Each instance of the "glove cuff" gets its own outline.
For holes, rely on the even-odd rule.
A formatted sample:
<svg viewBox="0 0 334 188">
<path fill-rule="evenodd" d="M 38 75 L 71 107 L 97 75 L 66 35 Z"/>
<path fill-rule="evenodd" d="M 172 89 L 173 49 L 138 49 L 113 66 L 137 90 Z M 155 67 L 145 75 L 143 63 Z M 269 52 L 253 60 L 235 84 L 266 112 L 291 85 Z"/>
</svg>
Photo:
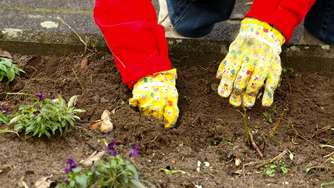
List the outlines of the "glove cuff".
<svg viewBox="0 0 334 188">
<path fill-rule="evenodd" d="M 252 37 L 262 41 L 263 42 L 270 46 L 273 50 L 279 54 L 281 53 L 281 47 L 285 42 L 285 37 L 276 29 L 265 22 L 263 22 L 253 18 L 246 18 L 242 20 L 241 25 L 240 31 L 238 36 L 245 37 Z"/>
</svg>

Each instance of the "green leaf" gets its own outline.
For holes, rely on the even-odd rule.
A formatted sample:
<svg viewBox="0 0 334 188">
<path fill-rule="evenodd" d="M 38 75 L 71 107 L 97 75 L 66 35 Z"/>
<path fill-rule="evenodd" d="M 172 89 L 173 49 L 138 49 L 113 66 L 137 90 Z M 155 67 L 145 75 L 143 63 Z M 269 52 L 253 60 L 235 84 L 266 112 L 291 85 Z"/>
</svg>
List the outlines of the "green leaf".
<svg viewBox="0 0 334 188">
<path fill-rule="evenodd" d="M 267 166 L 264 171 L 264 173 L 266 176 L 273 177 L 276 175 L 276 170 L 277 166 L 274 164 L 270 164 L 272 165 Z"/>
<path fill-rule="evenodd" d="M 8 82 L 12 82 L 13 81 L 15 77 L 15 73 L 14 68 L 13 70 L 12 68 L 8 70 L 7 73 Z"/>
<path fill-rule="evenodd" d="M 75 177 L 75 179 L 76 183 L 80 185 L 80 188 L 87 188 L 88 186 L 88 176 L 84 175 L 82 175 Z"/>
</svg>

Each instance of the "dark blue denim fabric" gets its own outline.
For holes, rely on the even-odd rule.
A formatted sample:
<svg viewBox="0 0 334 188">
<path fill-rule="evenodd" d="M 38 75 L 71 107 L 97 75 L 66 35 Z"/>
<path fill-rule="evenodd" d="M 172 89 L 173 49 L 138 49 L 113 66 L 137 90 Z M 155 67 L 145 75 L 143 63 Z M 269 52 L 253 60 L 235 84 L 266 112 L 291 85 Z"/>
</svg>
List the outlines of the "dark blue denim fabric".
<svg viewBox="0 0 334 188">
<path fill-rule="evenodd" d="M 325 42 L 330 44 L 334 44 L 334 0 L 317 0 L 316 2 L 310 11 L 306 16 L 304 24 L 306 29 L 312 34 L 316 37 Z"/>
<path fill-rule="evenodd" d="M 212 29 L 215 23 L 225 20 L 229 18 L 235 4 L 235 0 L 167 0 L 168 9 L 172 24 L 174 25 L 176 31 L 180 34 L 187 37 L 201 37 L 209 33 Z"/>
<path fill-rule="evenodd" d="M 169 15 L 176 31 L 180 34 L 187 37 L 200 37 L 209 33 L 212 29 L 215 23 L 225 20 L 229 18 L 235 4 L 235 0 L 167 0 Z M 308 31 L 321 40 L 334 45 L 334 0 L 317 0 L 315 4 L 307 15 L 305 21 L 305 26 Z"/>
</svg>

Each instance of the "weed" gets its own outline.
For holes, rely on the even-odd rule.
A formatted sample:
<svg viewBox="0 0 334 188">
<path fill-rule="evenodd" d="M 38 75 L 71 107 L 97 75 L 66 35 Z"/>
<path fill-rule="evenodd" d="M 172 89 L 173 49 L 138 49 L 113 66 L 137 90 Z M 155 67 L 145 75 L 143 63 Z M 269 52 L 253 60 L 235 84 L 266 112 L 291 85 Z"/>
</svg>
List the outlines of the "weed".
<svg viewBox="0 0 334 188">
<path fill-rule="evenodd" d="M 15 78 L 15 77 L 20 75 L 21 73 L 25 73 L 22 69 L 18 68 L 16 64 L 14 64 L 12 60 L 7 58 L 4 58 L 0 57 L 0 82 L 5 81 L 8 83 L 12 82 Z"/>
<path fill-rule="evenodd" d="M 273 122 L 273 120 L 276 114 L 276 110 L 273 106 L 273 108 L 271 108 L 267 110 L 262 114 L 265 121 L 268 123 L 272 124 Z"/>
<path fill-rule="evenodd" d="M 13 116 L 9 123 L 10 125 L 14 125 L 14 129 L 18 132 L 23 132 L 30 135 L 39 137 L 44 136 L 50 137 L 59 133 L 60 135 L 69 128 L 74 125 L 75 121 L 79 120 L 81 119 L 77 116 L 81 113 L 85 111 L 74 107 L 74 104 L 78 96 L 72 96 L 68 103 L 60 96 L 55 99 L 51 99 L 43 97 L 37 95 L 33 100 L 31 104 L 21 105 L 19 106 L 19 110 Z"/>
<path fill-rule="evenodd" d="M 288 170 L 289 171 L 287 166 L 285 162 L 283 161 L 285 160 L 280 160 L 280 161 L 273 163 L 269 164 L 266 166 L 265 167 L 264 172 L 263 170 L 264 175 L 268 176 L 269 177 L 275 177 L 277 173 L 279 173 L 283 175 L 284 176 L 288 174 Z"/>
</svg>

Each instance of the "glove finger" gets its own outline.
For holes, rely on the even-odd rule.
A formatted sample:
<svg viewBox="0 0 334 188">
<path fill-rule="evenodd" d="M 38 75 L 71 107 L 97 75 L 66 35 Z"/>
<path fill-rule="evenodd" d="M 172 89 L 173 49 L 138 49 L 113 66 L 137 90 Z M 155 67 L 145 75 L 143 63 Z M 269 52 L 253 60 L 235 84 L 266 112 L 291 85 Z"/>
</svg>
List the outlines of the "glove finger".
<svg viewBox="0 0 334 188">
<path fill-rule="evenodd" d="M 232 42 L 229 48 L 229 50 L 226 56 L 221 62 L 218 68 L 217 75 L 216 73 L 216 78 L 221 79 L 225 70 L 226 65 L 227 67 L 228 62 L 235 61 L 239 56 L 240 58 L 241 52 L 241 46 L 243 42 L 241 41 L 243 40 L 237 40 L 237 39 L 233 42 Z M 239 50 L 236 50 L 237 49 Z"/>
<path fill-rule="evenodd" d="M 231 58 L 229 54 L 226 55 L 226 56 L 221 62 L 219 66 L 217 71 L 216 78 L 221 79 L 226 66 L 228 61 L 230 61 Z"/>
<path fill-rule="evenodd" d="M 169 99 L 167 102 L 166 106 L 165 106 L 163 115 L 165 122 L 165 128 L 172 128 L 175 124 L 177 121 L 179 114 L 179 109 L 177 105 L 177 100 Z"/>
<path fill-rule="evenodd" d="M 268 107 L 272 105 L 274 97 L 274 93 L 279 84 L 281 76 L 282 69 L 281 66 L 280 61 L 277 61 L 277 63 L 274 63 L 270 70 L 266 81 L 264 93 L 262 100 L 262 105 Z"/>
<path fill-rule="evenodd" d="M 138 99 L 134 97 L 132 98 L 130 98 L 129 101 L 129 105 L 133 107 L 138 107 L 139 103 Z"/>
<path fill-rule="evenodd" d="M 233 90 L 236 90 L 240 92 L 241 93 L 243 93 L 247 86 L 248 82 L 250 79 L 254 70 L 254 68 L 256 64 L 255 62 L 250 63 L 250 59 L 247 55 L 244 59 L 244 63 L 243 61 L 240 69 L 235 80 Z"/>
<path fill-rule="evenodd" d="M 238 90 L 233 90 L 229 99 L 229 103 L 232 105 L 236 107 L 239 107 L 241 105 L 242 101 L 242 93 Z"/>
<path fill-rule="evenodd" d="M 243 57 L 244 63 L 243 61 L 240 69 L 234 82 L 233 90 L 229 101 L 233 106 L 237 107 L 241 106 L 242 100 L 242 96 L 244 93 L 247 86 L 249 80 L 253 72 L 255 65 L 254 63 L 250 63 L 250 59 L 247 55 L 244 59 Z"/>
<path fill-rule="evenodd" d="M 234 82 L 238 72 L 240 70 L 241 62 L 237 56 L 234 57 L 233 58 L 231 54 L 230 58 L 227 59 L 226 64 L 226 65 L 222 74 L 221 75 L 221 80 L 218 89 L 218 94 L 221 96 L 226 98 L 227 97 L 231 94 Z M 236 53 L 238 52 L 233 52 Z"/>
<path fill-rule="evenodd" d="M 163 118 L 163 112 L 164 106 L 160 106 L 152 105 L 146 108 L 142 108 L 142 112 L 145 116 L 152 117 L 155 119 L 160 120 L 164 119 Z"/>
<path fill-rule="evenodd" d="M 249 108 L 255 105 L 256 98 L 259 91 L 262 87 L 267 76 L 267 68 L 264 66 L 257 66 L 255 69 L 253 74 L 250 79 L 245 93 L 243 97 L 243 104 L 244 106 Z"/>
</svg>

